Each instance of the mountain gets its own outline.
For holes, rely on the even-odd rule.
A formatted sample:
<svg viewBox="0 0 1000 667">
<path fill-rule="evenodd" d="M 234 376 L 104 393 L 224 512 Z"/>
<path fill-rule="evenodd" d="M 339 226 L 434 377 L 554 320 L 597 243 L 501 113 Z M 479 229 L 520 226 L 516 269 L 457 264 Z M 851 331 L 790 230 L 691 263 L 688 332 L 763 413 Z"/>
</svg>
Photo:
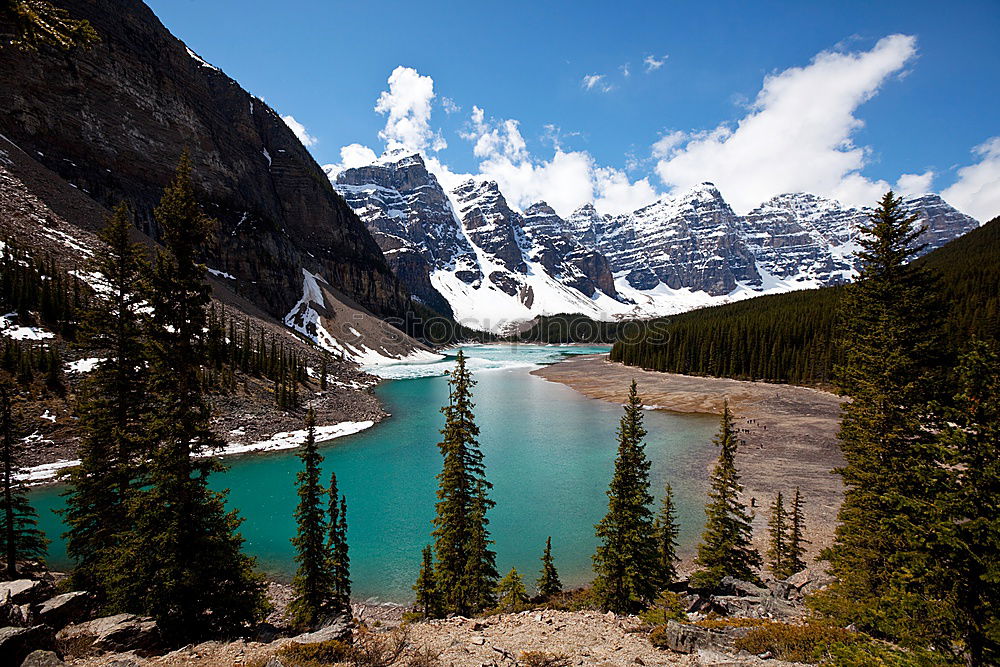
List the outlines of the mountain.
<svg viewBox="0 0 1000 667">
<path fill-rule="evenodd" d="M 503 331 L 533 317 L 574 313 L 604 320 L 663 315 L 762 294 L 837 284 L 851 279 L 855 272 L 856 231 L 868 211 L 845 206 L 834 200 L 806 193 L 780 194 L 743 216 L 737 215 L 714 185 L 706 182 L 676 196 L 665 197 L 628 215 L 602 215 L 589 203 L 563 219 L 543 201 L 519 211 L 510 206 L 495 181 L 471 178 L 447 192 L 419 155 L 395 149 L 368 166 L 343 170 L 326 168 L 335 187 L 365 223 L 406 287 L 426 304 L 474 328 Z M 927 227 L 927 252 L 979 226 L 976 220 L 960 213 L 934 194 L 905 199 L 905 204 Z"/>
<path fill-rule="evenodd" d="M 65 0 L 60 3 L 72 16 L 89 20 L 102 39 L 93 48 L 65 50 L 43 47 L 34 53 L 0 48 L 0 131 L 6 152 L 17 152 L 45 169 L 31 171 L 25 158 L 7 165 L 27 188 L 37 191 L 72 186 L 104 210 L 124 200 L 132 208 L 140 230 L 154 242 L 160 233 L 151 214 L 184 149 L 190 151 L 198 199 L 218 224 L 204 259 L 219 281 L 254 312 L 280 322 L 287 320 L 314 340 L 324 326 L 331 337 L 361 343 L 342 323 L 323 322 L 332 302 L 342 303 L 360 318 L 372 318 L 373 336 L 391 333 L 383 330 L 382 318 L 404 318 L 411 300 L 364 223 L 334 190 L 319 166 L 275 111 L 173 36 L 144 3 L 113 0 Z M 56 211 L 71 223 L 89 231 L 101 226 L 103 218 L 68 207 Z M 311 293 L 319 320 L 304 322 L 303 300 Z M 395 331 L 399 350 L 418 346 Z M 60 197 L 52 196 L 52 207 L 59 208 Z M 365 326 L 353 321 L 353 331 L 364 330 Z"/>
</svg>

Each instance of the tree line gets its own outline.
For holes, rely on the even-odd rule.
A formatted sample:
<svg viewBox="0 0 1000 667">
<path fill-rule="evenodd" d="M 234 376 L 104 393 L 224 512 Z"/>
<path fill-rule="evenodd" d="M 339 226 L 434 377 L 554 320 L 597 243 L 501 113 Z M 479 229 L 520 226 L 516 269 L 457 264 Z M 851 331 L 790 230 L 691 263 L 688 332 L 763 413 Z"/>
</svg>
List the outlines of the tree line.
<svg viewBox="0 0 1000 667">
<path fill-rule="evenodd" d="M 849 290 L 845 285 L 776 295 L 770 295 L 698 310 L 629 327 L 629 336 L 620 336 L 611 350 L 611 360 L 657 371 L 809 385 L 831 386 L 835 381 L 835 368 L 843 362 L 843 347 L 835 344 L 843 319 L 843 302 Z M 914 261 L 914 265 L 939 275 L 938 288 L 946 306 L 943 325 L 946 335 L 943 341 L 955 357 L 969 340 L 1000 341 L 1000 267 L 995 258 L 1000 255 L 1000 217 Z"/>
</svg>

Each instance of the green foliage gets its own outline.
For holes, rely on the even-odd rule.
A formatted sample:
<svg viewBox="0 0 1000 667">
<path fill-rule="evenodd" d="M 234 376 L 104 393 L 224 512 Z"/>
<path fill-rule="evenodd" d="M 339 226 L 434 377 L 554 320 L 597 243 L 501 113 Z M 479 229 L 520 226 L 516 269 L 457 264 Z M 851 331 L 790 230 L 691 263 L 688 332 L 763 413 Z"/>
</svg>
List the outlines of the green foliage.
<svg viewBox="0 0 1000 667">
<path fill-rule="evenodd" d="M 475 383 L 466 365 L 464 353 L 459 349 L 456 359 L 456 366 L 449 379 L 449 404 L 443 408 L 445 423 L 439 448 L 443 457 L 442 471 L 437 477 L 439 484 L 433 533 L 436 560 L 434 565 L 435 589 L 438 595 L 439 613 L 471 615 L 494 604 L 494 585 L 498 575 L 489 537 L 486 513 L 493 503 L 487 496 L 492 485 L 486 480 L 482 453 L 477 440 L 479 429 L 475 422 L 471 390 Z"/>
<path fill-rule="evenodd" d="M 803 510 L 804 503 L 799 487 L 796 487 L 793 498 L 790 521 L 788 528 L 788 539 L 786 567 L 789 576 L 806 568 L 807 564 L 804 559 L 806 547 L 810 542 L 805 537 L 805 524 Z"/>
<path fill-rule="evenodd" d="M 48 0 L 4 0 L 0 5 L 0 21 L 13 27 L 13 38 L 9 43 L 16 48 L 32 51 L 43 45 L 51 45 L 65 50 L 80 46 L 88 46 L 100 40 L 98 34 L 87 20 L 74 18 L 64 9 L 58 7 Z"/>
<path fill-rule="evenodd" d="M 0 548 L 7 578 L 17 579 L 17 561 L 24 559 L 44 559 L 48 541 L 37 527 L 37 514 L 29 503 L 23 487 L 14 477 L 18 470 L 18 458 L 20 447 L 20 433 L 14 409 L 15 388 L 6 378 L 0 378 L 0 454 L 1 475 L 0 485 Z"/>
<path fill-rule="evenodd" d="M 346 662 L 352 656 L 352 647 L 347 643 L 335 640 L 304 644 L 292 643 L 280 649 L 277 654 L 282 664 L 291 667 L 324 667 L 338 663 Z"/>
<path fill-rule="evenodd" d="M 829 385 L 834 379 L 834 367 L 843 362 L 841 349 L 835 344 L 840 302 L 847 290 L 841 286 L 766 296 L 698 310 L 621 328 L 611 354 L 612 361 L 659 371 L 811 385 Z M 913 266 L 934 272 L 941 277 L 941 291 L 947 307 L 945 346 L 956 351 L 973 339 L 1000 341 L 1000 265 L 995 261 L 1000 254 L 1000 217 L 914 261 Z"/>
<path fill-rule="evenodd" d="M 829 553 L 833 571 L 839 580 L 824 595 L 842 598 L 848 604 L 831 607 L 850 610 L 848 621 L 865 631 L 892 638 L 911 637 L 922 628 L 910 620 L 915 614 L 928 620 L 937 614 L 936 605 L 925 598 L 909 580 L 912 568 L 924 557 L 918 553 L 944 482 L 933 436 L 922 422 L 943 386 L 941 370 L 945 353 L 935 279 L 920 266 L 905 263 L 919 247 L 914 243 L 922 230 L 912 228 L 916 217 L 904 214 L 899 198 L 886 194 L 859 238 L 862 267 L 858 280 L 847 288 L 841 305 L 844 363 L 838 367 L 838 385 L 852 399 L 845 403 L 839 439 L 846 463 L 839 471 L 846 485 L 834 546 Z"/>
<path fill-rule="evenodd" d="M 649 492 L 649 475 L 650 463 L 645 453 L 642 406 L 634 379 L 617 433 L 619 442 L 613 475 L 607 493 L 609 500 L 608 512 L 595 528 L 600 543 L 593 558 L 595 575 L 594 593 L 602 608 L 618 613 L 634 613 L 649 604 L 656 594 L 656 586 L 659 579 L 657 543 L 652 512 L 649 507 L 653 499 Z"/>
<path fill-rule="evenodd" d="M 721 417 L 720 430 L 714 441 L 720 449 L 719 457 L 711 477 L 709 499 L 706 509 L 707 520 L 695 563 L 701 567 L 692 578 L 692 585 L 708 588 L 715 587 L 726 575 L 750 582 L 760 581 L 755 570 L 761 566 L 761 558 L 752 545 L 752 517 L 740 498 L 743 489 L 735 462 L 739 441 L 735 433 L 733 417 L 727 402 Z"/>
<path fill-rule="evenodd" d="M 523 580 L 516 568 L 512 568 L 496 585 L 497 612 L 514 612 L 524 610 L 529 600 Z"/>
<path fill-rule="evenodd" d="M 326 565 L 332 577 L 333 592 L 329 612 L 334 615 L 345 615 L 352 618 L 351 601 L 350 559 L 347 538 L 347 511 L 346 498 L 338 493 L 336 474 L 332 472 L 329 493 L 327 559 Z"/>
<path fill-rule="evenodd" d="M 185 153 L 154 214 L 163 242 L 145 285 L 144 294 L 151 310 L 146 331 L 146 355 L 149 365 L 150 408 L 146 426 L 150 444 L 147 475 L 127 499 L 127 531 L 108 568 L 113 572 L 108 594 L 110 606 L 153 616 L 167 640 L 173 642 L 240 633 L 261 617 L 266 606 L 262 581 L 253 571 L 254 561 L 242 553 L 243 540 L 237 531 L 242 519 L 225 509 L 224 494 L 208 488 L 209 474 L 220 467 L 215 459 L 197 456 L 224 445 L 209 425 L 210 410 L 202 393 L 200 369 L 206 358 L 204 340 L 209 289 L 204 280 L 205 268 L 197 259 L 212 222 L 202 212 L 194 196 L 189 159 Z"/>
<path fill-rule="evenodd" d="M 784 579 L 794 573 L 790 568 L 788 533 L 789 528 L 787 516 L 783 500 L 783 494 L 779 491 L 771 508 L 769 523 L 769 545 L 767 555 L 768 567 L 777 579 Z"/>
<path fill-rule="evenodd" d="M 658 625 L 663 625 L 670 621 L 676 621 L 680 622 L 686 620 L 686 606 L 682 597 L 676 593 L 664 590 L 660 593 L 649 608 L 639 614 L 640 619 L 647 623 Z"/>
<path fill-rule="evenodd" d="M 318 449 L 315 438 L 315 413 L 310 407 L 305 422 L 308 435 L 298 454 L 304 468 L 297 473 L 296 483 L 299 500 L 295 513 L 297 532 L 291 541 L 296 551 L 295 560 L 299 565 L 293 581 L 294 598 L 289 605 L 288 612 L 293 626 L 303 631 L 315 629 L 325 617 L 334 596 L 334 577 L 328 563 L 330 557 L 326 546 L 327 532 L 327 517 L 322 504 L 323 489 L 320 480 L 320 468 L 323 458 Z"/>
<path fill-rule="evenodd" d="M 139 475 L 138 466 L 147 452 L 147 444 L 144 440 L 147 378 L 143 353 L 142 324 L 139 313 L 141 298 L 135 288 L 147 267 L 141 246 L 130 241 L 131 224 L 129 210 L 122 204 L 117 207 L 100 234 L 103 244 L 96 248 L 92 270 L 100 275 L 106 289 L 100 298 L 93 299 L 82 315 L 79 346 L 100 360 L 81 385 L 75 407 L 80 429 L 80 465 L 71 471 L 65 512 L 67 551 L 76 563 L 72 577 L 78 588 L 92 591 L 102 601 L 106 594 L 106 558 L 119 541 L 119 534 L 126 525 L 126 500 Z"/>
<path fill-rule="evenodd" d="M 416 607 L 421 618 L 434 617 L 440 615 L 440 602 L 436 587 L 432 550 L 431 546 L 427 544 L 422 551 L 422 562 L 417 581 L 413 588 L 416 594 Z"/>
<path fill-rule="evenodd" d="M 677 553 L 679 530 L 671 485 L 668 483 L 665 487 L 660 510 L 654 521 L 654 529 L 657 546 L 657 582 L 659 587 L 664 588 L 673 583 L 677 578 L 677 564 L 680 560 Z"/>
<path fill-rule="evenodd" d="M 562 585 L 557 571 L 555 567 L 551 549 L 551 535 L 546 539 L 546 545 L 541 559 L 542 563 L 542 567 L 539 578 L 537 581 L 537 595 L 544 600 L 548 599 L 562 592 Z"/>
</svg>

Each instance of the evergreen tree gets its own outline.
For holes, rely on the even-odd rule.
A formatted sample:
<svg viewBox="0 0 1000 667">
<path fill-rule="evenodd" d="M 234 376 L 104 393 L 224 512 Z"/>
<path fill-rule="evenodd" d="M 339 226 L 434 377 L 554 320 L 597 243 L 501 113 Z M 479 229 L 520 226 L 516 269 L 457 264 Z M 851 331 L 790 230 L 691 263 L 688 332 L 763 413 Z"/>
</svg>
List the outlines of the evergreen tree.
<svg viewBox="0 0 1000 667">
<path fill-rule="evenodd" d="M 416 593 L 416 606 L 424 618 L 435 617 L 439 615 L 439 600 L 436 588 L 432 549 L 428 544 L 422 551 L 422 562 L 417 581 L 413 588 Z"/>
<path fill-rule="evenodd" d="M 544 600 L 549 599 L 562 592 L 563 587 L 555 567 L 551 549 L 551 536 L 547 537 L 545 548 L 541 559 L 542 563 L 542 569 L 537 584 L 537 595 Z"/>
<path fill-rule="evenodd" d="M 960 639 L 961 657 L 969 666 L 1000 664 L 1000 546 L 1000 453 L 1000 355 L 995 347 L 976 340 L 962 356 L 956 370 L 958 390 L 944 416 L 939 438 L 948 454 L 949 484 L 934 524 L 929 527 L 933 546 L 927 559 L 917 571 L 919 580 L 932 595 L 943 621 L 932 641 L 945 651 L 954 651 L 956 638 Z"/>
<path fill-rule="evenodd" d="M 799 487 L 796 487 L 792 503 L 788 540 L 787 555 L 787 568 L 788 576 L 801 571 L 807 567 L 804 557 L 806 551 L 806 547 L 810 542 L 804 537 L 805 529 L 803 510 L 803 502 Z"/>
<path fill-rule="evenodd" d="M 783 494 L 779 491 L 771 508 L 771 513 L 768 525 L 769 529 L 769 546 L 767 554 L 769 568 L 777 579 L 783 579 L 793 574 L 789 570 L 790 565 L 789 558 L 789 521 L 784 505 Z"/>
<path fill-rule="evenodd" d="M 497 609 L 501 611 L 512 612 L 519 611 L 527 604 L 529 600 L 523 580 L 521 576 L 513 566 L 508 574 L 496 584 L 496 589 Z"/>
<path fill-rule="evenodd" d="M 29 502 L 24 489 L 15 476 L 19 468 L 17 460 L 20 441 L 13 406 L 15 388 L 5 379 L 0 379 L 0 447 L 0 463 L 2 467 L 2 495 L 0 499 L 0 544 L 7 578 L 14 579 L 18 578 L 17 561 L 28 559 L 44 559 L 48 542 L 37 526 L 37 515 Z"/>
<path fill-rule="evenodd" d="M 679 530 L 671 485 L 668 483 L 665 488 L 660 510 L 654 522 L 654 528 L 657 545 L 657 555 L 658 587 L 661 591 L 665 589 L 677 579 L 677 564 L 679 560 L 677 553 Z"/>
<path fill-rule="evenodd" d="M 820 606 L 843 622 L 853 622 L 861 629 L 886 637 L 897 638 L 913 630 L 912 616 L 932 614 L 930 609 L 917 610 L 925 596 L 913 588 L 908 572 L 916 559 L 941 486 L 944 470 L 936 459 L 933 435 L 923 424 L 930 405 L 944 386 L 940 373 L 943 350 L 940 302 L 935 279 L 923 269 L 907 261 L 924 247 L 915 243 L 923 230 L 915 225 L 918 216 L 906 213 L 901 199 L 888 192 L 859 235 L 861 269 L 857 281 L 846 288 L 841 308 L 844 362 L 837 370 L 838 387 L 852 400 L 845 402 L 839 439 L 846 463 L 839 471 L 846 486 L 833 548 L 828 553 L 837 582 L 821 595 Z"/>
<path fill-rule="evenodd" d="M 100 40 L 98 34 L 87 20 L 73 18 L 65 9 L 58 7 L 48 0 L 6 0 L 0 4 L 0 19 L 14 29 L 9 44 L 24 50 L 35 50 L 42 45 L 52 45 L 66 50 L 78 46 L 88 46 Z"/>
<path fill-rule="evenodd" d="M 297 525 L 297 534 L 291 541 L 296 550 L 297 571 L 293 581 L 294 598 L 289 606 L 289 613 L 294 626 L 304 631 L 316 628 L 322 620 L 334 597 L 334 573 L 329 566 L 329 556 L 326 545 L 327 517 L 322 504 L 323 489 L 320 480 L 320 468 L 323 458 L 318 450 L 315 438 L 315 412 L 310 406 L 305 421 L 307 432 L 306 440 L 298 453 L 304 467 L 297 475 L 299 503 L 295 513 Z"/>
<path fill-rule="evenodd" d="M 333 581 L 333 594 L 329 613 L 334 616 L 344 615 L 351 618 L 351 589 L 349 553 L 347 539 L 346 498 L 339 494 L 335 472 L 331 474 L 328 517 L 329 535 L 327 543 L 328 565 Z"/>
<path fill-rule="evenodd" d="M 112 606 L 153 616 L 168 642 L 182 642 L 205 637 L 239 633 L 260 617 L 266 605 L 262 581 L 253 571 L 254 561 L 242 553 L 243 540 L 237 531 L 241 521 L 236 512 L 226 512 L 223 494 L 208 487 L 209 474 L 221 468 L 216 459 L 197 455 L 221 448 L 224 443 L 209 427 L 210 411 L 202 393 L 201 367 L 206 358 L 203 338 L 209 294 L 204 267 L 197 259 L 212 225 L 195 200 L 189 158 L 185 153 L 154 214 L 164 247 L 159 249 L 144 292 L 151 309 L 146 334 L 151 393 L 148 432 L 152 446 L 144 485 L 129 498 L 128 521 L 130 527 L 111 567 L 118 575 L 108 588 Z"/>
<path fill-rule="evenodd" d="M 761 566 L 761 558 L 752 545 L 752 518 L 740 498 L 743 489 L 735 462 L 739 442 L 736 436 L 733 417 L 726 401 L 721 419 L 720 430 L 714 441 L 720 449 L 720 454 L 711 478 L 711 488 L 706 509 L 707 521 L 698 550 L 696 562 L 701 568 L 692 578 L 699 586 L 714 587 L 727 575 L 743 580 L 754 582 L 760 581 L 754 571 Z"/>
<path fill-rule="evenodd" d="M 594 593 L 602 608 L 618 613 L 633 613 L 646 606 L 655 598 L 658 580 L 658 551 L 653 516 L 649 506 L 654 501 L 649 492 L 649 475 L 650 463 L 646 456 L 643 440 L 646 432 L 642 424 L 642 405 L 633 379 L 617 433 L 619 441 L 613 476 L 608 490 L 609 506 L 607 514 L 595 527 L 600 543 L 593 558 L 595 574 Z"/>
<path fill-rule="evenodd" d="M 80 464 L 70 472 L 67 506 L 63 516 L 69 530 L 65 533 L 68 554 L 77 562 L 72 575 L 75 587 L 93 592 L 103 599 L 106 586 L 105 560 L 118 542 L 118 534 L 127 528 L 125 502 L 137 475 L 136 465 L 145 453 L 142 435 L 145 430 L 142 424 L 146 393 L 146 376 L 143 355 L 142 326 L 139 313 L 142 297 L 139 291 L 139 281 L 145 266 L 142 247 L 130 241 L 130 215 L 124 204 L 119 204 L 99 235 L 103 243 L 96 248 L 93 269 L 101 276 L 105 289 L 82 316 L 80 347 L 100 359 L 79 390 L 76 408 L 80 430 Z"/>
<path fill-rule="evenodd" d="M 446 418 L 439 447 L 443 457 L 442 471 L 437 477 L 439 485 L 434 523 L 436 588 L 441 596 L 441 612 L 468 615 L 476 613 L 492 602 L 494 583 L 497 577 L 495 555 L 489 547 L 486 512 L 493 504 L 487 494 L 492 485 L 486 481 L 482 454 L 477 439 L 479 431 L 474 418 L 471 388 L 476 384 L 467 368 L 463 351 L 459 350 L 456 359 L 456 366 L 449 379 L 449 404 L 441 409 Z"/>
</svg>

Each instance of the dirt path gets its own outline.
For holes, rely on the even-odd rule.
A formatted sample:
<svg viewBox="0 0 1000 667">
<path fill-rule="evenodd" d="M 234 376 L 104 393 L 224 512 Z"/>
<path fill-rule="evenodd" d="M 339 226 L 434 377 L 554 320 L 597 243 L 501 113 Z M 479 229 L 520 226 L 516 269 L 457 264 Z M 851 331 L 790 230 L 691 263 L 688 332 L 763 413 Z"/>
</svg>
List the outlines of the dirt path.
<svg viewBox="0 0 1000 667">
<path fill-rule="evenodd" d="M 798 485 L 806 501 L 805 512 L 812 556 L 831 542 L 837 512 L 843 493 L 841 479 L 830 471 L 844 463 L 836 439 L 840 413 L 840 398 L 830 393 L 802 387 L 653 372 L 609 362 L 604 354 L 577 357 L 533 371 L 536 376 L 564 384 L 590 397 L 617 403 L 625 401 L 630 382 L 635 377 L 644 404 L 666 410 L 720 414 L 726 398 L 737 418 L 737 427 L 745 444 L 739 452 L 738 461 L 747 497 L 756 501 L 755 534 L 759 547 L 763 547 L 769 506 L 778 491 L 790 494 Z"/>
</svg>

